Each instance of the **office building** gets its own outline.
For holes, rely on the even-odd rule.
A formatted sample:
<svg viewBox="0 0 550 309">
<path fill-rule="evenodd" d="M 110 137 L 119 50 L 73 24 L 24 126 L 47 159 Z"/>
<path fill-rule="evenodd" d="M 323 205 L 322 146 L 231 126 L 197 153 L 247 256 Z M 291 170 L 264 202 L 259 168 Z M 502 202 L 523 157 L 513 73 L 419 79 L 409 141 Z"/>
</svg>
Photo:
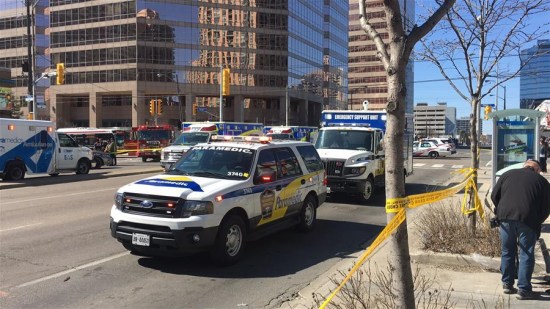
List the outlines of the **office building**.
<svg viewBox="0 0 550 309">
<path fill-rule="evenodd" d="M 550 99 L 550 40 L 538 40 L 535 46 L 521 51 L 520 57 L 522 62 L 527 64 L 520 70 L 520 108 L 527 109 L 534 109 L 544 100 Z"/>
<path fill-rule="evenodd" d="M 65 63 L 65 84 L 51 86 L 50 91 L 50 117 L 60 126 L 134 126 L 150 123 L 177 125 L 181 121 L 219 120 L 230 121 L 260 122 L 269 125 L 284 125 L 287 116 L 291 125 L 318 125 L 322 108 L 338 108 L 345 104 L 345 86 L 347 82 L 347 49 L 348 1 L 296 0 L 193 0 L 172 1 L 166 0 L 146 1 L 138 0 L 113 2 L 68 0 L 50 0 L 50 53 L 53 64 Z M 222 97 L 223 102 L 220 109 L 221 68 L 230 68 L 230 94 Z M 162 113 L 149 113 L 151 100 L 162 100 Z"/>
<path fill-rule="evenodd" d="M 377 110 L 385 109 L 388 93 L 386 76 L 386 72 L 381 62 L 376 56 L 377 50 L 374 43 L 361 27 L 360 23 L 359 6 L 357 1 L 350 1 L 349 24 L 349 55 L 348 62 L 349 68 L 348 105 L 348 109 L 363 109 L 363 102 L 368 101 L 368 109 Z M 388 42 L 388 33 L 383 5 L 383 2 L 378 0 L 366 0 L 366 7 L 367 15 L 371 24 L 380 34 L 384 42 Z M 406 108 L 406 113 L 413 113 L 413 108 L 414 88 L 413 84 L 414 78 L 413 61 L 410 61 L 407 67 L 406 84 L 407 89 Z M 405 29 L 411 29 L 414 24 L 415 6 L 415 2 L 411 0 L 400 0 L 400 6 L 403 12 L 402 17 L 405 24 Z"/>
<path fill-rule="evenodd" d="M 46 12 L 49 0 L 33 1 L 33 5 L 28 8 L 35 17 L 27 28 L 27 8 L 24 1 L 18 0 L 2 0 L 0 4 L 0 68 L 5 68 L 9 70 L 9 79 L 10 90 L 3 90 L 4 94 L 10 92 L 11 100 L 10 108 L 16 114 L 28 117 L 29 111 L 32 111 L 32 101 L 25 100 L 34 90 L 37 103 L 36 119 L 44 119 L 49 117 L 48 111 L 45 107 L 45 99 L 46 91 L 49 86 L 49 80 L 36 78 L 51 65 L 47 51 L 49 41 L 45 33 L 49 23 L 49 18 Z M 28 67 L 32 70 L 34 76 L 29 82 Z M 28 50 L 28 35 L 30 31 L 31 44 L 32 48 Z M 37 84 L 32 85 L 35 79 Z"/>
<path fill-rule="evenodd" d="M 418 103 L 414 108 L 414 133 L 417 138 L 430 137 L 456 136 L 457 125 L 456 116 L 456 108 L 447 106 L 447 103 L 437 103 L 437 105 L 429 106 L 428 103 Z"/>
</svg>

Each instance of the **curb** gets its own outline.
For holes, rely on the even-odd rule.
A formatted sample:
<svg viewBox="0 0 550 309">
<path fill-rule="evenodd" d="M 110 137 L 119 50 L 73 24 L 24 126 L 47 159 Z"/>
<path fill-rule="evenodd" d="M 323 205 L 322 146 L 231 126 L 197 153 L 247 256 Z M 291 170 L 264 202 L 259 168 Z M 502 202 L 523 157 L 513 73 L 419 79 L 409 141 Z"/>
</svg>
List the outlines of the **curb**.
<svg viewBox="0 0 550 309">
<path fill-rule="evenodd" d="M 145 170 L 141 171 L 128 172 L 114 173 L 105 173 L 104 178 L 120 177 L 125 176 L 129 176 L 142 174 L 153 173 L 158 172 L 154 170 Z M 18 188 L 27 186 L 28 184 L 24 182 L 20 183 L 8 183 L 4 184 L 0 182 L 0 190 L 2 190 Z"/>
</svg>

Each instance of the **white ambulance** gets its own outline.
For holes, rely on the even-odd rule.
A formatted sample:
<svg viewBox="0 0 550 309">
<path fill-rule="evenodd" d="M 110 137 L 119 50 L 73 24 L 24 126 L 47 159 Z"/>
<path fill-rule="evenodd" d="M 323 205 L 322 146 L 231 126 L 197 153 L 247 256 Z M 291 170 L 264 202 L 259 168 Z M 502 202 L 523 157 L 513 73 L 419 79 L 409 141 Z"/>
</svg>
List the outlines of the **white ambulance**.
<svg viewBox="0 0 550 309">
<path fill-rule="evenodd" d="M 86 147 L 81 147 L 69 136 L 63 133 L 55 132 L 54 123 L 50 121 L 28 120 L 0 118 L 0 175 L 3 180 L 18 180 L 23 179 L 26 173 L 35 174 L 43 173 L 57 176 L 61 171 L 74 171 L 78 174 L 87 174 L 90 169 L 92 157 L 92 150 Z"/>
<path fill-rule="evenodd" d="M 326 199 L 326 179 L 323 164 L 316 150 L 311 143 L 294 141 L 270 141 L 268 137 L 216 136 L 226 141 L 197 144 L 164 174 L 143 179 L 120 188 L 116 193 L 110 221 L 111 234 L 129 250 L 148 255 L 179 255 L 209 250 L 215 262 L 222 265 L 235 263 L 242 255 L 247 241 L 292 226 L 297 226 L 299 230 L 308 231 L 312 229 L 316 220 L 316 210 Z"/>
</svg>

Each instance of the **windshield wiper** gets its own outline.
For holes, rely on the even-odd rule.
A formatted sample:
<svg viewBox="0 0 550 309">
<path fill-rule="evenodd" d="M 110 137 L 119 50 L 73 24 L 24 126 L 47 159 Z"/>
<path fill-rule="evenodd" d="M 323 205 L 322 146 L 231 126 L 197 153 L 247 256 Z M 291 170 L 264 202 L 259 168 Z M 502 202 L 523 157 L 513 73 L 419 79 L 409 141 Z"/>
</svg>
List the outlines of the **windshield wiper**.
<svg viewBox="0 0 550 309">
<path fill-rule="evenodd" d="M 198 171 L 200 172 L 194 172 L 190 173 L 190 175 L 202 177 L 219 178 L 223 179 L 227 179 L 229 178 L 225 175 L 224 175 L 217 173 L 202 171 Z"/>
</svg>

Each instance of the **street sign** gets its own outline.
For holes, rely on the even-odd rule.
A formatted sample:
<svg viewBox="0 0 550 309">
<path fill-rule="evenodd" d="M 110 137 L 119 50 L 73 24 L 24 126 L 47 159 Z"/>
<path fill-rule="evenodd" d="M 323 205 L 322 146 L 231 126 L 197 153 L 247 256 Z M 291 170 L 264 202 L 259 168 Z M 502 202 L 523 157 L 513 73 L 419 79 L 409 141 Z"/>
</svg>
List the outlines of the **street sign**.
<svg viewBox="0 0 550 309">
<path fill-rule="evenodd" d="M 200 112 L 206 112 L 207 111 L 207 107 L 199 107 L 196 109 Z"/>
<path fill-rule="evenodd" d="M 483 107 L 488 106 L 495 107 L 495 104 L 482 104 L 479 106 Z"/>
</svg>

